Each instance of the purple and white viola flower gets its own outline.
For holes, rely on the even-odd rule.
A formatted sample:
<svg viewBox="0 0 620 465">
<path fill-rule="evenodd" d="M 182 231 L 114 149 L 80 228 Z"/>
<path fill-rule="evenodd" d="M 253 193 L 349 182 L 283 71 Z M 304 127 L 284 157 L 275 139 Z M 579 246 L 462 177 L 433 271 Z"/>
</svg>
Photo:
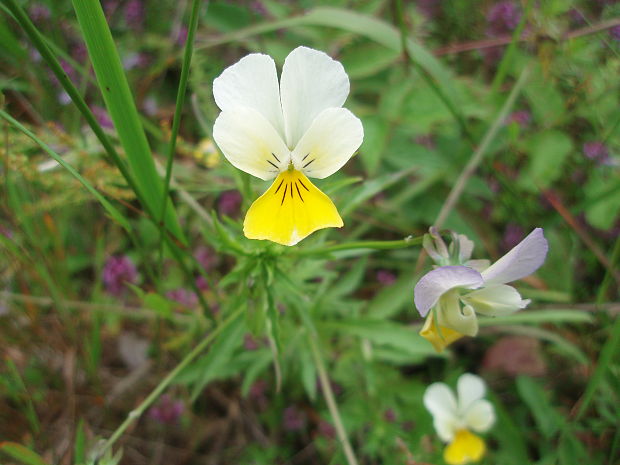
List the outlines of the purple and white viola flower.
<svg viewBox="0 0 620 465">
<path fill-rule="evenodd" d="M 507 283 L 523 278 L 533 273 L 544 263 L 548 249 L 548 243 L 544 236 L 542 228 L 536 228 L 528 236 L 505 255 L 490 266 L 484 266 L 483 261 L 469 261 L 473 247 L 464 236 L 457 236 L 460 247 L 460 252 L 456 261 L 464 264 L 448 264 L 437 268 L 424 275 L 415 286 L 414 301 L 420 315 L 427 318 L 420 334 L 431 342 L 439 352 L 448 345 L 464 335 L 475 336 L 478 331 L 477 314 L 488 316 L 503 316 L 524 308 L 530 303 L 530 299 L 522 299 L 518 291 Z M 448 263 L 446 251 L 437 252 Z"/>
</svg>

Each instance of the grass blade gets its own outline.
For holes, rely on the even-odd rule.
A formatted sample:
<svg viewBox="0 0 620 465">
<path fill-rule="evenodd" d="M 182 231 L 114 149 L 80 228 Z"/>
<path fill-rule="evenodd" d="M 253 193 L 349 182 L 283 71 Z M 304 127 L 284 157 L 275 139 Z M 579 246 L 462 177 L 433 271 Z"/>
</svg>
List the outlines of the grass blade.
<svg viewBox="0 0 620 465">
<path fill-rule="evenodd" d="M 114 42 L 100 3 L 84 0 L 73 0 L 73 4 L 105 104 L 114 123 L 120 141 L 127 155 L 130 168 L 138 189 L 151 212 L 160 212 L 164 190 L 161 180 L 158 175 L 148 142 L 141 122 Z M 167 210 L 164 222 L 171 233 L 184 242 L 183 235 L 174 209 L 171 205 Z"/>
</svg>

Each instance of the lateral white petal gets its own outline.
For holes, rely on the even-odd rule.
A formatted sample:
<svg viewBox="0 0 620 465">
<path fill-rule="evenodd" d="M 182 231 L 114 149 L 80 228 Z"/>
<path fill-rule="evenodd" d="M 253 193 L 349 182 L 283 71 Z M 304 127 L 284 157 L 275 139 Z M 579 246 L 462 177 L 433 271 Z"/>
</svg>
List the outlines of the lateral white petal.
<svg viewBox="0 0 620 465">
<path fill-rule="evenodd" d="M 483 379 L 476 375 L 468 373 L 465 373 L 459 377 L 457 382 L 458 404 L 459 413 L 464 414 L 469 409 L 474 402 L 484 397 L 486 389 Z"/>
<path fill-rule="evenodd" d="M 427 273 L 419 280 L 414 289 L 414 302 L 420 314 L 424 317 L 428 312 L 437 302 L 443 294 L 451 289 L 458 287 L 469 289 L 475 289 L 483 285 L 483 280 L 481 274 L 477 271 L 471 268 L 464 266 L 444 266 L 435 269 Z"/>
<path fill-rule="evenodd" d="M 461 296 L 462 300 L 473 307 L 477 313 L 490 316 L 498 316 L 507 315 L 524 308 L 530 303 L 529 299 L 523 300 L 516 289 L 509 285 L 502 284 L 498 285 L 493 285 L 476 290 Z"/>
<path fill-rule="evenodd" d="M 321 179 L 331 175 L 343 166 L 351 157 L 361 144 L 363 139 L 363 129 L 361 121 L 348 110 L 343 108 L 329 108 L 324 110 L 316 117 L 295 148 L 292 154 L 292 160 L 296 169 L 303 172 L 309 177 L 313 177 Z"/>
<path fill-rule="evenodd" d="M 451 389 L 445 383 L 432 383 L 426 390 L 423 399 L 424 405 L 433 417 L 434 422 L 434 426 L 439 436 L 444 442 L 448 442 L 453 439 L 455 432 L 458 427 L 459 420 L 457 416 L 457 406 L 456 399 Z"/>
<path fill-rule="evenodd" d="M 474 242 L 464 235 L 460 234 L 457 237 L 459 248 L 459 259 L 460 263 L 463 263 L 470 259 L 473 251 L 474 246 Z"/>
<path fill-rule="evenodd" d="M 481 433 L 487 431 L 492 426 L 495 421 L 495 414 L 493 406 L 488 400 L 481 399 L 472 403 L 465 413 L 464 418 L 466 424 L 468 428 L 476 432 Z"/>
<path fill-rule="evenodd" d="M 216 103 L 222 111 L 229 111 L 235 107 L 242 106 L 253 108 L 263 115 L 271 124 L 276 131 L 284 138 L 284 128 L 278 81 L 275 63 L 269 55 L 255 53 L 246 56 L 233 65 L 225 69 L 213 83 L 213 92 Z"/>
<path fill-rule="evenodd" d="M 543 234 L 543 228 L 536 228 L 522 241 L 506 254 L 488 268 L 481 273 L 486 283 L 502 284 L 511 282 L 522 278 L 531 274 L 535 271 L 544 263 L 548 249 L 548 244 Z"/>
<path fill-rule="evenodd" d="M 327 108 L 342 106 L 349 92 L 349 79 L 341 64 L 322 52 L 302 46 L 295 49 L 288 55 L 283 66 L 280 85 L 281 99 L 286 131 L 286 141 L 288 146 L 293 149 L 319 113 Z"/>
<path fill-rule="evenodd" d="M 221 113 L 215 122 L 213 130 L 213 138 L 225 156 L 233 166 L 239 169 L 264 180 L 275 178 L 279 172 L 286 169 L 290 160 L 290 154 L 282 139 L 267 119 L 254 109 L 246 107 L 237 107 Z"/>
</svg>

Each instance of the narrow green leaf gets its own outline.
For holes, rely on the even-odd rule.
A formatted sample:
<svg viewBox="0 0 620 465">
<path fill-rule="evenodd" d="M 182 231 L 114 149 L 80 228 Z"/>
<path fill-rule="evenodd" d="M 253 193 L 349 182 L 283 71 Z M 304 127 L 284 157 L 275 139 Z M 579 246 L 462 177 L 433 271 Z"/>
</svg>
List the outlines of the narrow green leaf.
<svg viewBox="0 0 620 465">
<path fill-rule="evenodd" d="M 163 184 L 157 172 L 150 148 L 116 48 L 100 2 L 84 0 L 73 0 L 73 4 L 86 44 L 101 93 L 122 145 L 125 150 L 131 171 L 138 187 L 151 212 L 162 212 Z M 179 240 L 185 241 L 174 209 L 171 205 L 167 210 L 165 221 L 167 227 Z"/>
<path fill-rule="evenodd" d="M 17 443 L 9 442 L 2 442 L 0 445 L 0 450 L 14 459 L 19 461 L 24 464 L 29 465 L 49 465 L 38 454 L 31 450 Z"/>
<path fill-rule="evenodd" d="M 548 398 L 548 394 L 537 382 L 530 378 L 525 376 L 521 376 L 517 378 L 517 389 L 521 397 L 527 405 L 540 431 L 545 438 L 549 439 L 560 430 L 562 422 L 562 418 L 556 410 L 552 406 Z"/>
</svg>

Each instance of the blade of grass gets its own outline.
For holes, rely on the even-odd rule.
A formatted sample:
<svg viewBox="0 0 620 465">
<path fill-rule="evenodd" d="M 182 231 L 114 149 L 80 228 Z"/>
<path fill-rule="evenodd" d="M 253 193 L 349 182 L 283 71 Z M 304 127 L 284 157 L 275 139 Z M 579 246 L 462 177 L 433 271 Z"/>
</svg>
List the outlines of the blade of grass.
<svg viewBox="0 0 620 465">
<path fill-rule="evenodd" d="M 73 4 L 105 104 L 117 131 L 120 142 L 125 150 L 130 168 L 138 189 L 141 193 L 151 212 L 161 212 L 163 185 L 157 173 L 149 145 L 140 119 L 113 39 L 100 3 L 84 0 L 72 0 Z M 182 232 L 173 206 L 169 206 L 164 222 L 167 228 L 179 241 L 186 243 Z M 165 202 L 171 201 L 166 197 Z"/>
<path fill-rule="evenodd" d="M 166 216 L 171 178 L 172 167 L 176 146 L 176 142 L 180 124 L 182 110 L 185 99 L 187 84 L 193 51 L 194 36 L 197 28 L 201 3 L 201 0 L 193 0 L 192 4 L 188 30 L 178 90 L 177 94 L 176 103 L 166 162 L 163 197 L 161 203 L 161 213 L 159 217 L 160 225 L 159 254 L 159 264 L 158 268 L 161 276 L 163 266 L 164 222 L 163 220 Z"/>
<path fill-rule="evenodd" d="M 596 367 L 594 374 L 591 376 L 582 399 L 577 415 L 577 419 L 581 418 L 588 408 L 598 388 L 603 381 L 606 374 L 611 367 L 612 359 L 619 353 L 620 347 L 620 318 L 616 318 L 608 339 L 602 349 Z"/>
</svg>

